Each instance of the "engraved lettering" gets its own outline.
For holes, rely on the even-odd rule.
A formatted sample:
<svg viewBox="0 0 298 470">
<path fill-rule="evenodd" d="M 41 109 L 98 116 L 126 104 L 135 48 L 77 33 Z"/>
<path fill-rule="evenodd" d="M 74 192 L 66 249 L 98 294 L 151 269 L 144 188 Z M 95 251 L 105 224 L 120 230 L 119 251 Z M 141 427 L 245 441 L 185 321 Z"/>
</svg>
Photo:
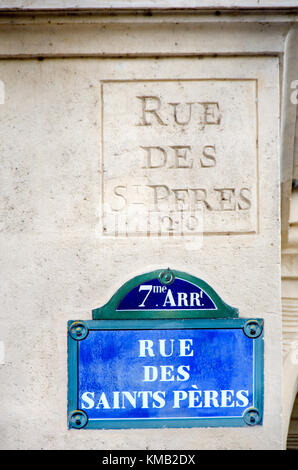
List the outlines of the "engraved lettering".
<svg viewBox="0 0 298 470">
<path fill-rule="evenodd" d="M 152 117 L 154 117 L 156 121 L 157 122 L 161 125 L 165 126 L 167 125 L 162 119 L 158 113 L 157 111 L 159 111 L 161 107 L 161 101 L 159 97 L 155 96 L 137 96 L 137 98 L 141 100 L 142 104 L 142 113 L 141 120 L 139 124 L 136 125 L 141 126 L 151 126 L 152 124 Z"/>
<path fill-rule="evenodd" d="M 119 207 L 121 208 L 117 210 L 122 210 L 126 205 L 127 201 L 125 196 L 119 192 L 121 190 L 122 192 L 123 188 L 126 192 L 126 186 L 123 186 L 119 185 L 114 188 L 114 194 L 119 197 L 122 198 L 122 207 Z M 124 205 L 123 203 L 124 200 Z"/>
<path fill-rule="evenodd" d="M 116 185 L 113 190 L 113 194 L 119 198 L 121 205 L 113 210 L 121 211 L 130 206 L 138 206 L 140 210 L 146 210 L 146 204 L 140 199 L 145 193 L 147 187 L 150 191 L 151 211 L 159 211 L 165 208 L 172 210 L 186 212 L 203 208 L 209 211 L 234 211 L 238 210 L 242 211 L 247 210 L 251 207 L 251 190 L 248 188 L 223 188 L 213 187 L 208 189 L 204 188 L 171 188 L 166 185 L 148 185 L 144 186 L 138 185 L 130 185 L 130 193 L 126 186 Z"/>
<path fill-rule="evenodd" d="M 193 164 L 193 160 L 188 160 L 188 154 L 187 152 L 192 148 L 189 146 L 171 146 L 171 148 L 175 151 L 174 162 L 174 168 L 192 168 Z"/>
<path fill-rule="evenodd" d="M 197 188 L 195 189 L 191 189 L 189 190 L 193 192 L 194 199 L 193 200 L 194 211 L 195 210 L 199 207 L 203 207 L 202 206 L 206 207 L 207 210 L 211 211 L 213 210 L 211 206 L 206 199 L 207 199 L 207 190 L 202 188 Z"/>
<path fill-rule="evenodd" d="M 153 189 L 154 193 L 154 210 L 159 211 L 160 211 L 159 205 L 160 201 L 167 200 L 169 196 L 170 192 L 169 188 L 165 185 L 149 185 L 149 187 Z"/>
<path fill-rule="evenodd" d="M 219 195 L 219 201 L 221 209 L 221 210 L 226 211 L 234 211 L 236 208 L 235 193 L 235 189 L 233 188 L 225 188 L 219 189 L 215 188 L 215 191 L 217 191 Z"/>
<path fill-rule="evenodd" d="M 157 146 L 159 147 L 155 147 L 151 146 L 153 147 L 140 147 L 145 150 L 146 154 L 146 159 L 145 166 L 142 168 L 160 168 L 164 167 L 167 161 L 167 154 L 164 148 Z"/>
<path fill-rule="evenodd" d="M 164 216 L 160 218 L 161 230 L 163 232 L 173 232 L 174 230 L 174 222 L 172 218 L 173 217 L 168 216 Z"/>
<path fill-rule="evenodd" d="M 191 119 L 192 109 L 192 105 L 195 103 L 185 103 L 185 108 L 188 104 L 188 113 L 187 111 L 185 112 L 183 108 L 183 104 L 181 103 L 169 103 L 169 105 L 173 106 L 174 110 L 174 121 L 179 125 L 188 125 Z M 184 121 L 178 119 L 177 115 L 179 112 L 179 115 L 186 115 Z M 181 110 L 177 112 L 177 110 L 179 106 L 182 108 L 182 113 Z"/>
<path fill-rule="evenodd" d="M 200 161 L 201 161 L 201 165 L 203 168 L 207 168 L 214 167 L 216 164 L 216 157 L 215 159 L 216 150 L 215 145 L 205 145 L 203 148 L 203 156 Z"/>
<path fill-rule="evenodd" d="M 175 207 L 177 211 L 181 211 L 188 210 L 188 208 L 186 206 L 186 202 L 187 202 L 189 198 L 188 193 L 188 189 L 175 189 L 171 190 L 173 191 L 175 198 Z"/>
<path fill-rule="evenodd" d="M 247 188 L 241 188 L 239 198 L 240 196 L 240 201 L 238 201 L 238 208 L 241 210 L 247 210 L 251 208 L 251 202 L 250 197 L 251 193 L 249 189 Z"/>
<path fill-rule="evenodd" d="M 203 106 L 204 110 L 202 123 L 205 125 L 219 125 L 221 121 L 221 114 L 219 110 L 219 104 L 216 102 L 201 102 L 200 104 Z"/>
</svg>

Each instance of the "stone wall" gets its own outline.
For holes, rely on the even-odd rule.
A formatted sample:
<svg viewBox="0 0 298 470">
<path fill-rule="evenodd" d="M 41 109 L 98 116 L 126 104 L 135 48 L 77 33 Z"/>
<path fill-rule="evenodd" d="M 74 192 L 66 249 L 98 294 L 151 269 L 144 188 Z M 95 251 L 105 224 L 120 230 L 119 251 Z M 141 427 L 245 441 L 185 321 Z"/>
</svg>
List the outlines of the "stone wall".
<svg viewBox="0 0 298 470">
<path fill-rule="evenodd" d="M 277 449 L 282 447 L 281 388 L 281 352 L 280 195 L 279 133 L 285 38 L 291 26 L 287 18 L 271 17 L 271 23 L 265 24 L 256 17 L 190 15 L 176 14 L 166 16 L 99 16 L 59 17 L 55 16 L 0 18 L 0 79 L 4 90 L 0 113 L 2 185 L 1 198 L 1 256 L 2 272 L 1 295 L 1 339 L 5 346 L 5 362 L 0 368 L 2 415 L 0 436 L 2 448 L 133 449 Z M 66 324 L 69 319 L 90 319 L 92 309 L 104 304 L 122 283 L 137 274 L 168 266 L 186 271 L 207 281 L 227 303 L 239 308 L 241 317 L 261 316 L 265 321 L 265 405 L 263 426 L 243 428 L 132 430 L 67 430 L 67 369 Z"/>
</svg>

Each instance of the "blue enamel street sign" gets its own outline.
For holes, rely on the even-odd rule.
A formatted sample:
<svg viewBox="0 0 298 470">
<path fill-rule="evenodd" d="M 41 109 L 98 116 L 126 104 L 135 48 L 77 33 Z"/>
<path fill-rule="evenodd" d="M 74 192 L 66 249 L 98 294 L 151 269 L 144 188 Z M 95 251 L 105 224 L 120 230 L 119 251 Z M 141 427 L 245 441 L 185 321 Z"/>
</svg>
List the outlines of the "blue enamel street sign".
<svg viewBox="0 0 298 470">
<path fill-rule="evenodd" d="M 262 424 L 263 414 L 263 319 L 243 319 L 235 317 L 237 310 L 224 304 L 210 286 L 198 279 L 177 271 L 158 271 L 136 278 L 122 287 L 109 302 L 111 319 L 79 321 L 70 321 L 68 325 L 68 366 L 69 370 L 68 411 L 70 428 L 116 428 L 167 427 L 231 426 L 250 426 Z M 183 308 L 184 318 L 163 317 L 163 309 L 169 300 L 172 310 Z M 217 318 L 193 317 L 193 303 L 199 316 L 202 311 L 212 310 Z M 93 316 L 107 316 L 107 305 L 93 311 Z M 135 319 L 121 319 L 122 312 L 134 312 Z M 139 319 L 139 311 L 144 307 L 151 317 Z M 154 310 L 157 317 L 152 317 Z"/>
</svg>

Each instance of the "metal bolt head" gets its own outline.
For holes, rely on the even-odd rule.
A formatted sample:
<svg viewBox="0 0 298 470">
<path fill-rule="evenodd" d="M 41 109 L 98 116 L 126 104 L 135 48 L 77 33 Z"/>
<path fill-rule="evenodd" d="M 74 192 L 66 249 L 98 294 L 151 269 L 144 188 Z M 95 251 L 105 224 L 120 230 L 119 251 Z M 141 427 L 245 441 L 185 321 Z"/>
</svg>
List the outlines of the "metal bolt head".
<svg viewBox="0 0 298 470">
<path fill-rule="evenodd" d="M 247 425 L 252 426 L 256 425 L 261 421 L 261 417 L 259 411 L 255 408 L 250 408 L 246 410 L 243 417 L 244 420 Z"/>
<path fill-rule="evenodd" d="M 88 328 L 86 324 L 82 321 L 76 321 L 72 323 L 69 328 L 69 333 L 72 338 L 78 341 L 79 341 L 85 338 L 88 334 Z"/>
<path fill-rule="evenodd" d="M 248 336 L 250 338 L 256 338 L 260 336 L 262 332 L 263 328 L 263 324 L 260 321 L 256 320 L 248 320 L 244 326 L 243 330 L 247 337 Z"/>
<path fill-rule="evenodd" d="M 162 284 L 167 285 L 171 284 L 174 281 L 175 277 L 173 272 L 169 269 L 168 270 L 162 271 L 159 275 L 159 279 Z"/>
<path fill-rule="evenodd" d="M 75 428 L 78 429 L 82 428 L 87 425 L 88 419 L 86 413 L 81 410 L 75 410 L 71 413 L 69 421 L 69 425 L 71 428 Z"/>
</svg>

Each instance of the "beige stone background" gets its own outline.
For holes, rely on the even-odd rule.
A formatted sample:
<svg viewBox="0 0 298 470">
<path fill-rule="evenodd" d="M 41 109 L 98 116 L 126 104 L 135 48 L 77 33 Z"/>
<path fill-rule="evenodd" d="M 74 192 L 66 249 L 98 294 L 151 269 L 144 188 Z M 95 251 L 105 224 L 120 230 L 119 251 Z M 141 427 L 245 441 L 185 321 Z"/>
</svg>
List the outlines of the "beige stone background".
<svg viewBox="0 0 298 470">
<path fill-rule="evenodd" d="M 264 26 L 262 13 L 246 16 L 179 14 L 144 16 L 94 16 L 62 17 L 56 15 L 0 17 L 0 80 L 4 83 L 3 102 L 0 107 L 1 205 L 1 336 L 4 352 L 0 372 L 2 414 L 0 425 L 0 447 L 6 449 L 76 449 L 264 449 L 278 449 L 285 446 L 288 425 L 297 387 L 297 365 L 295 359 L 297 286 L 296 193 L 291 194 L 295 153 L 296 106 L 288 99 L 294 90 L 291 85 L 297 71 L 295 15 L 270 13 Z M 91 309 L 103 305 L 122 283 L 137 274 L 168 265 L 191 273 L 209 282 L 226 302 L 239 308 L 241 317 L 258 316 L 265 318 L 265 405 L 263 426 L 251 428 L 128 430 L 67 430 L 67 369 L 66 324 L 69 319 L 91 319 Z M 257 231 L 253 233 L 205 235 L 198 244 L 168 239 L 103 237 L 101 231 L 101 192 L 102 170 L 100 81 L 108 80 L 215 77 L 253 78 L 258 81 L 258 116 Z M 282 330 L 280 244 L 280 231 L 283 235 L 283 276 L 284 318 Z M 282 369 L 282 331 L 285 355 Z M 280 199 L 283 205 L 280 220 Z"/>
</svg>

